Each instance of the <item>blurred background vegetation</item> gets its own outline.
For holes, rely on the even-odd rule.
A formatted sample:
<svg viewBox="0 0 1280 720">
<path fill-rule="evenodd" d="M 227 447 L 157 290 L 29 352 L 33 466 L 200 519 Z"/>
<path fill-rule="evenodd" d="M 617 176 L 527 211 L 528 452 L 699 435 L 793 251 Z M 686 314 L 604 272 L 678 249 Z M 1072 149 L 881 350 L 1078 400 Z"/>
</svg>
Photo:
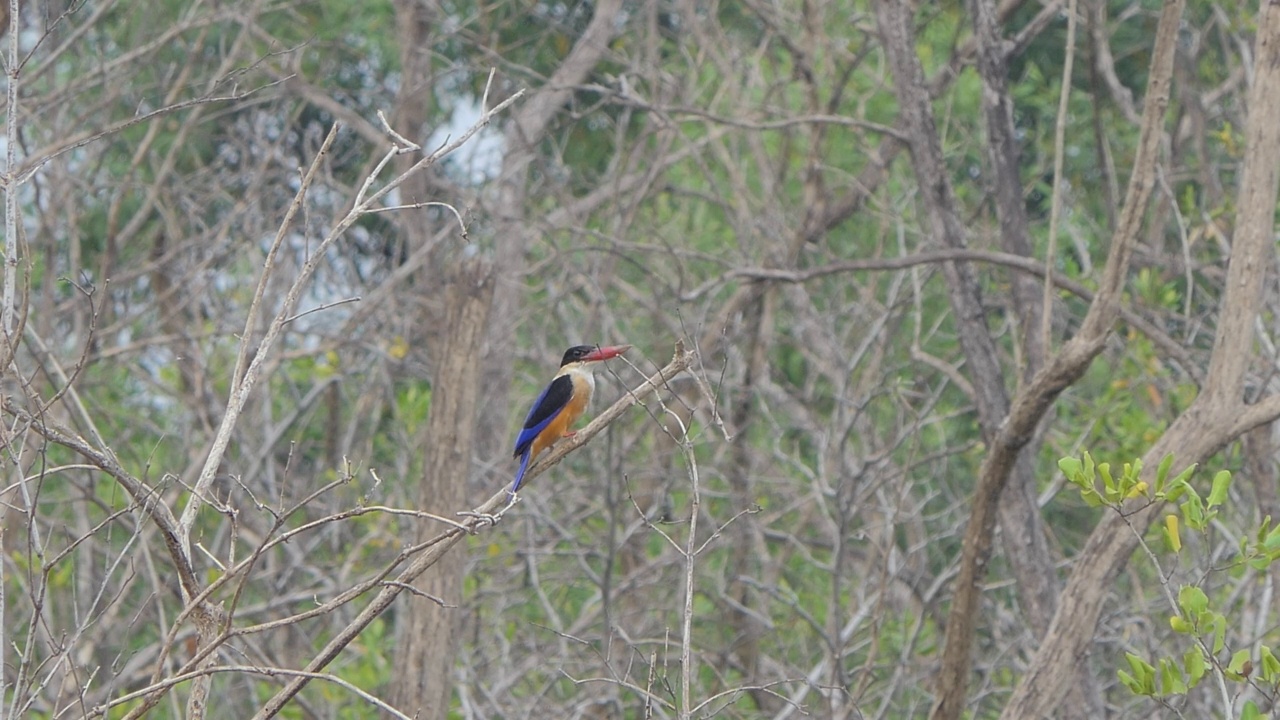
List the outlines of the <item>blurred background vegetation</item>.
<svg viewBox="0 0 1280 720">
<path fill-rule="evenodd" d="M 198 514 L 191 560 L 206 584 L 280 532 L 357 507 L 417 508 L 452 518 L 510 483 L 513 431 L 568 345 L 633 343 L 634 351 L 597 372 L 597 410 L 667 362 L 678 339 L 699 355 L 662 398 L 687 424 L 701 486 L 692 632 L 694 718 L 909 718 L 927 714 L 971 492 L 987 445 L 939 263 L 894 262 L 941 247 L 924 220 L 872 5 L 862 0 L 565 2 L 52 0 L 19 5 L 17 100 L 6 117 L 17 165 L 19 347 L 5 387 L 11 403 L 106 447 L 178 515 L 224 418 L 240 348 L 270 353 L 209 490 L 224 508 Z M 660 405 L 649 402 L 528 486 L 503 521 L 456 546 L 462 581 L 440 599 L 455 636 L 428 651 L 447 655 L 446 702 L 424 718 L 682 717 L 680 670 L 686 539 L 692 502 L 688 462 Z M 1211 351 L 1230 250 L 1256 23 L 1253 4 L 1190 0 L 1184 12 L 1156 187 L 1128 277 L 1124 320 L 1083 378 L 1059 398 L 1032 441 L 1034 523 L 1059 583 L 1107 508 L 1089 507 L 1056 468 L 1058 459 L 1087 451 L 1122 463 L 1142 455 L 1195 397 Z M 5 414 L 3 508 L 4 707 L 18 717 L 81 717 L 178 672 L 199 645 L 164 544 L 138 501 L 84 456 L 29 429 L 12 408 Z M 1066 118 L 1057 117 L 1068 37 L 1066 2 L 1005 0 L 1001 34 L 1017 41 L 1007 64 L 1032 258 L 1086 288 L 1097 287 L 1134 153 L 1160 2 L 1080 0 Z M 1231 642 L 1244 647 L 1274 632 L 1273 577 L 1216 561 L 1277 505 L 1275 449 L 1269 424 L 1225 448 L 1212 462 L 1237 473 L 1231 499 L 1172 580 L 1137 559 L 1114 582 L 1081 669 L 1088 705 L 1062 709 L 1063 717 L 1218 716 L 1220 697 L 1200 689 L 1163 704 L 1133 695 L 1115 677 L 1125 652 L 1158 652 L 1172 641 L 1160 584 L 1194 579 L 1235 613 Z M 323 523 L 264 553 L 248 575 L 211 595 L 242 628 L 302 614 L 380 572 L 414 538 L 442 527 L 417 517 L 371 512 Z M 948 170 L 971 249 L 1001 249 L 968 6 L 949 1 L 915 8 L 914 27 Z M 476 257 L 491 264 L 495 289 L 480 353 L 480 402 L 467 476 L 423 479 L 428 421 L 450 339 L 442 328 L 451 270 Z M 967 705 L 972 717 L 997 717 L 1046 629 L 1029 616 L 1000 540 L 986 579 Z M 489 108 L 523 88 L 527 93 L 461 148 L 398 187 L 382 204 L 411 207 L 363 215 L 324 255 L 275 347 L 256 348 L 290 285 L 393 143 L 381 120 L 428 153 L 459 136 Z M 324 670 L 412 715 L 430 703 L 408 692 L 396 653 L 410 614 L 442 611 L 426 596 L 405 594 Z M 363 607 L 367 594 L 319 615 L 224 641 L 215 665 L 299 669 Z M 1012 268 L 976 263 L 982 307 L 1011 394 L 1027 366 Z M 214 676 L 209 717 L 249 718 L 285 679 L 241 670 Z M 361 718 L 384 713 L 338 682 L 315 680 L 283 711 L 284 717 Z M 323 139 L 336 123 L 338 135 L 274 261 L 251 337 L 243 334 L 270 245 Z M 1051 346 L 1073 335 L 1089 302 L 1061 287 L 1052 293 Z M 1250 393 L 1271 387 L 1275 297 L 1267 295 Z M 150 713 L 186 717 L 188 683 L 177 683 Z M 429 481 L 459 488 L 464 505 L 432 505 Z M 1063 206 L 1055 255 L 1046 259 L 1055 183 Z M 1063 177 L 1054 178 L 1054 130 L 1065 121 Z M 423 154 L 405 153 L 382 171 L 376 188 Z M 345 480 L 287 515 L 282 513 L 333 480 Z M 1268 707 L 1276 689 L 1255 686 L 1249 696 Z M 113 718 L 140 706 L 135 697 L 105 710 Z M 864 269 L 823 272 L 849 260 Z"/>
</svg>

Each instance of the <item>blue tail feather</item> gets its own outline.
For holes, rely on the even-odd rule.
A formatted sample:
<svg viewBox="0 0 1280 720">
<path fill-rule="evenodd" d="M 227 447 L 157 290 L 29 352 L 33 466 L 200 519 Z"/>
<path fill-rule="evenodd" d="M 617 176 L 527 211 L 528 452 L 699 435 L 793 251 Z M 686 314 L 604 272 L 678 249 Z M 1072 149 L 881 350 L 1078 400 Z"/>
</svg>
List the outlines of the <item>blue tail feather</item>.
<svg viewBox="0 0 1280 720">
<path fill-rule="evenodd" d="M 517 491 L 521 484 L 528 467 L 532 453 L 530 452 L 531 448 L 527 448 L 522 454 L 520 463 L 510 492 L 513 496 Z"/>
</svg>

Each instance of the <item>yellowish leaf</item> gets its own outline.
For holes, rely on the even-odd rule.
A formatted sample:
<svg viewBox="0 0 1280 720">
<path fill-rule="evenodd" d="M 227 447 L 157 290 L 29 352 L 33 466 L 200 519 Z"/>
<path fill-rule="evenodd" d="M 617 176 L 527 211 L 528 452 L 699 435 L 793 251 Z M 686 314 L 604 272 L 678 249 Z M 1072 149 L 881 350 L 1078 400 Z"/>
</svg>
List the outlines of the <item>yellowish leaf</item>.
<svg viewBox="0 0 1280 720">
<path fill-rule="evenodd" d="M 387 352 L 391 358 L 398 361 L 404 359 L 407 355 L 409 351 L 409 346 L 404 337 L 400 335 L 396 335 L 391 341 L 388 347 Z"/>
</svg>

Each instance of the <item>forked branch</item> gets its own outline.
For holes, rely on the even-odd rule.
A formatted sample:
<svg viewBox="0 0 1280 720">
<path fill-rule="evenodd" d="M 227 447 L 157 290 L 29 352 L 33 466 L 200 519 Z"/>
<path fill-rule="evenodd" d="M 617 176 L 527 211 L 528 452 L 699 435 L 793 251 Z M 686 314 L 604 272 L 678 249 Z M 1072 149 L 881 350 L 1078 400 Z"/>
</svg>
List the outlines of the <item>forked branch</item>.
<svg viewBox="0 0 1280 720">
<path fill-rule="evenodd" d="M 376 618 L 388 608 L 399 595 L 468 533 L 474 533 L 496 521 L 510 507 L 508 490 L 505 486 L 483 503 L 465 514 L 460 527 L 449 528 L 421 545 L 426 549 L 393 580 L 387 582 L 369 604 L 320 651 L 304 669 L 304 673 L 294 677 L 263 706 L 253 720 L 265 720 L 273 717 L 318 673 L 322 670 Z M 622 397 L 572 437 L 556 445 L 526 473 L 526 482 L 541 474 L 598 434 L 630 408 L 666 386 L 671 379 L 688 369 L 694 360 L 694 353 L 685 350 L 682 343 L 677 343 L 675 354 L 671 362 Z"/>
</svg>

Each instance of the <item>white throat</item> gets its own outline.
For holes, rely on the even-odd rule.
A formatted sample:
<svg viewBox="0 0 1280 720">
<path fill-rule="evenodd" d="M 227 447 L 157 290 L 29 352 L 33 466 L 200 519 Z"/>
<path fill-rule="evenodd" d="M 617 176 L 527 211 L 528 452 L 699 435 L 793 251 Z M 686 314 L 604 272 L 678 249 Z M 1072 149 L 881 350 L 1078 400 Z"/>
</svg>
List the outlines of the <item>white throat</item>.
<svg viewBox="0 0 1280 720">
<path fill-rule="evenodd" d="M 565 374 L 569 375 L 575 382 L 576 386 L 579 380 L 585 387 L 588 398 L 594 393 L 595 385 L 594 374 L 591 369 L 579 365 L 575 367 L 570 368 Z"/>
</svg>

